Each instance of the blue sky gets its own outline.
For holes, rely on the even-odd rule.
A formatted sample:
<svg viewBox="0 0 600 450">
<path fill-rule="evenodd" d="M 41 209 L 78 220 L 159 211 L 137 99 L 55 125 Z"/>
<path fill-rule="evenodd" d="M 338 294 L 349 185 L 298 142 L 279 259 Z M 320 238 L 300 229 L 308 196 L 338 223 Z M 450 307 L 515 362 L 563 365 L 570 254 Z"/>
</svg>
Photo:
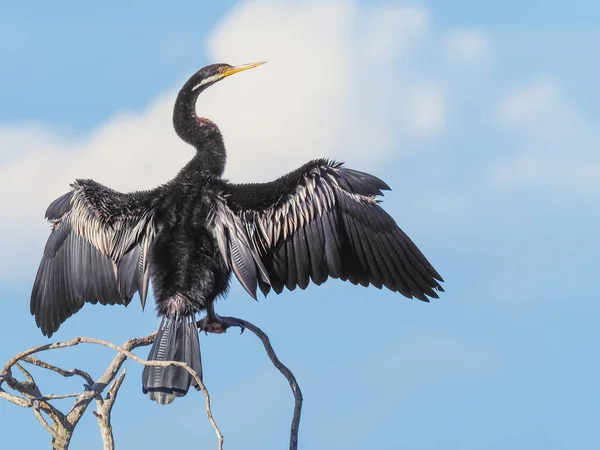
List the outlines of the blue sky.
<svg viewBox="0 0 600 450">
<path fill-rule="evenodd" d="M 271 179 L 315 156 L 331 156 L 380 176 L 393 187 L 383 204 L 444 276 L 446 293 L 429 305 L 394 294 L 335 282 L 253 302 L 235 282 L 228 298 L 217 305 L 218 313 L 250 319 L 269 334 L 280 357 L 295 373 L 305 397 L 300 437 L 301 449 L 596 449 L 600 444 L 597 434 L 600 366 L 597 356 L 599 306 L 595 286 L 600 241 L 595 237 L 600 224 L 600 92 L 596 87 L 600 72 L 597 54 L 599 6 L 593 2 L 482 2 L 425 2 L 169 2 L 105 2 L 100 6 L 14 2 L 0 5 L 0 205 L 4 219 L 0 225 L 3 255 L 0 259 L 1 362 L 23 349 L 46 342 L 29 314 L 29 291 L 49 227 L 43 221 L 44 208 L 76 177 L 92 177 L 120 190 L 146 188 L 170 179 L 192 154 L 170 131 L 172 97 L 186 77 L 203 65 L 218 61 L 238 63 L 267 59 L 270 64 L 211 88 L 197 105 L 200 113 L 217 120 L 230 150 L 229 176 L 234 179 Z M 206 383 L 212 394 L 214 415 L 226 437 L 226 448 L 284 448 L 293 404 L 287 384 L 272 367 L 255 337 L 233 331 L 224 336 L 201 336 Z M 165 445 L 216 445 L 200 395 L 191 394 L 167 407 L 158 407 L 141 394 L 141 368 L 131 364 L 114 413 L 115 438 L 122 448 L 161 448 Z M 88 306 L 67 321 L 55 336 L 57 341 L 83 335 L 119 342 L 154 332 L 158 322 L 151 307 L 143 313 L 135 300 L 128 308 Z M 26 431 L 32 449 L 48 445 L 49 437 L 29 411 L 1 402 L 4 444 L 17 445 Z M 84 368 L 99 377 L 112 354 L 102 349 L 85 348 L 48 355 L 50 361 Z M 93 415 L 88 415 L 74 436 L 72 448 L 103 448 Z M 77 391 L 77 382 L 40 378 L 48 390 Z"/>
</svg>

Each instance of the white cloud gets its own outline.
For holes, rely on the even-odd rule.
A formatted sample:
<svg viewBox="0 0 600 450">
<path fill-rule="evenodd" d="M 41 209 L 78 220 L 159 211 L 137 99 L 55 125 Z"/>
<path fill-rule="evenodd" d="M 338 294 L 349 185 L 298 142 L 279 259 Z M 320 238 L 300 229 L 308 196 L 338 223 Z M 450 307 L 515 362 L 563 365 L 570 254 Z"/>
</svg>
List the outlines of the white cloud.
<svg viewBox="0 0 600 450">
<path fill-rule="evenodd" d="M 433 84 L 427 85 L 418 85 L 414 87 L 408 99 L 407 107 L 405 111 L 404 119 L 412 131 L 416 134 L 423 136 L 435 135 L 442 130 L 446 114 L 446 104 L 444 92 L 441 86 Z"/>
<path fill-rule="evenodd" d="M 524 128 L 527 130 L 543 124 L 541 122 L 553 119 L 548 116 L 557 112 L 561 100 L 558 86 L 555 80 L 548 78 L 544 78 L 526 85 L 515 88 L 504 97 L 500 101 L 497 108 L 497 116 L 500 122 L 519 128 Z"/>
<path fill-rule="evenodd" d="M 588 120 L 568 98 L 555 80 L 545 77 L 524 85 L 516 87 L 497 103 L 496 116 L 499 127 L 513 137 L 511 144 L 512 150 L 487 173 L 488 179 L 497 187 L 510 190 L 524 188 L 541 189 L 548 192 L 561 192 L 597 196 L 600 185 L 600 134 L 598 125 Z"/>
<path fill-rule="evenodd" d="M 490 44 L 487 35 L 480 31 L 468 30 L 455 30 L 445 35 L 444 49 L 448 58 L 452 62 L 468 65 L 475 65 L 487 62 L 490 52 Z"/>
<path fill-rule="evenodd" d="M 208 51 L 214 60 L 237 61 L 269 60 L 260 76 L 254 72 L 251 82 L 240 77 L 224 87 L 232 98 L 242 99 L 254 105 L 250 114 L 227 118 L 228 110 L 222 108 L 222 94 L 216 90 L 209 92 L 200 104 L 201 111 L 220 123 L 232 156 L 256 146 L 266 158 L 252 161 L 250 176 L 268 179 L 283 168 L 290 169 L 304 162 L 307 157 L 333 156 L 364 167 L 373 167 L 392 151 L 392 137 L 402 131 L 421 134 L 422 130 L 413 130 L 410 122 L 389 121 L 387 116 L 396 111 L 400 96 L 408 98 L 408 86 L 403 86 L 402 65 L 392 63 L 410 50 L 427 32 L 428 14 L 422 9 L 395 7 L 363 8 L 351 2 L 307 2 L 297 3 L 264 1 L 244 3 L 233 11 L 217 28 L 209 42 Z M 228 173 L 237 177 L 247 177 L 248 164 L 232 157 Z M 434 133 L 438 130 L 432 127 L 426 132 Z"/>
<path fill-rule="evenodd" d="M 0 269 L 8 280 L 16 273 L 23 274 L 24 267 L 30 270 L 41 253 L 48 228 L 43 218 L 44 211 L 52 200 L 68 190 L 69 184 L 77 178 L 94 178 L 116 189 L 127 191 L 148 188 L 168 180 L 192 154 L 165 124 L 170 120 L 170 104 L 162 98 L 140 115 L 120 115 L 99 127 L 83 140 L 75 140 L 49 132 L 38 126 L 23 126 L 0 129 L 0 148 L 7 149 L 10 156 L 4 157 L 0 169 L 0 207 L 4 213 L 0 228 L 6 257 L 0 259 Z M 27 236 L 27 239 L 15 239 L 16 236 Z"/>
<path fill-rule="evenodd" d="M 401 8 L 389 5 L 373 9 L 368 13 L 369 18 L 364 25 L 365 31 L 369 38 L 357 44 L 362 46 L 366 50 L 367 62 L 388 61 L 410 56 L 411 52 L 426 38 L 431 31 L 429 14 L 423 8 L 406 6 Z M 395 36 L 391 40 L 389 36 Z"/>
<path fill-rule="evenodd" d="M 417 140 L 439 132 L 445 116 L 443 91 L 438 85 L 417 84 L 410 56 L 429 33 L 429 14 L 425 9 L 399 6 L 362 7 L 354 3 L 341 1 L 299 2 L 258 1 L 243 3 L 232 10 L 216 28 L 206 44 L 210 60 L 234 64 L 267 59 L 268 65 L 229 79 L 207 90 L 198 101 L 199 113 L 214 120 L 221 128 L 228 148 L 229 164 L 225 175 L 237 181 L 270 179 L 315 157 L 333 157 L 366 169 L 372 168 L 399 148 L 392 148 L 398 133 Z M 193 149 L 180 142 L 172 130 L 171 117 L 175 89 L 160 96 L 143 111 L 117 115 L 79 140 L 33 124 L 0 124 L 0 148 L 7 150 L 0 155 L 0 191 L 16 195 L 2 195 L 0 201 L 3 217 L 0 227 L 5 254 L 14 255 L 0 260 L 2 277 L 11 277 L 18 272 L 29 277 L 48 233 L 42 217 L 47 205 L 66 190 L 75 178 L 93 178 L 116 189 L 127 191 L 151 187 L 172 178 L 191 156 Z M 26 241 L 14 237 L 29 235 Z"/>
</svg>

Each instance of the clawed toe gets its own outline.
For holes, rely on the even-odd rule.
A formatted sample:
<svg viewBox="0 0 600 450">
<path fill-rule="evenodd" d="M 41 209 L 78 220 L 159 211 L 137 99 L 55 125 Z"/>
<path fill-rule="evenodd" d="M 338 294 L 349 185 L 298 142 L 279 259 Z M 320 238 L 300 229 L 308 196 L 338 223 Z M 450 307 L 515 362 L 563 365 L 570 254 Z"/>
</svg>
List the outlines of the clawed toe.
<svg viewBox="0 0 600 450">
<path fill-rule="evenodd" d="M 240 334 L 241 334 L 245 331 L 245 327 L 244 323 L 240 320 L 235 318 L 229 317 L 221 317 L 220 319 L 223 326 L 225 330 L 230 327 L 239 327 L 240 329 Z"/>
<path fill-rule="evenodd" d="M 240 334 L 244 332 L 245 328 L 244 323 L 240 320 L 235 318 L 229 317 L 221 317 L 214 313 L 214 317 L 206 316 L 201 320 L 199 324 L 199 328 L 207 334 L 210 333 L 220 334 L 226 332 L 228 328 L 233 327 L 238 327 L 241 329 Z"/>
</svg>

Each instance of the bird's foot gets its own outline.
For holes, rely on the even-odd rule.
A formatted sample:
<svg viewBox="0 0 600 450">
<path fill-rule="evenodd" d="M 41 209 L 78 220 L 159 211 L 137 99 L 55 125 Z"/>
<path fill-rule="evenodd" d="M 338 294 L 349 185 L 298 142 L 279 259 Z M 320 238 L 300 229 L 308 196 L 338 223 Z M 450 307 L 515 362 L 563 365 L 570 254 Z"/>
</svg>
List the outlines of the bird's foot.
<svg viewBox="0 0 600 450">
<path fill-rule="evenodd" d="M 207 334 L 212 333 L 218 334 L 225 333 L 227 329 L 233 326 L 241 328 L 240 334 L 244 332 L 245 328 L 244 322 L 239 319 L 231 317 L 222 317 L 215 314 L 213 318 L 212 316 L 207 314 L 205 317 L 200 320 L 199 324 L 199 328 Z"/>
</svg>

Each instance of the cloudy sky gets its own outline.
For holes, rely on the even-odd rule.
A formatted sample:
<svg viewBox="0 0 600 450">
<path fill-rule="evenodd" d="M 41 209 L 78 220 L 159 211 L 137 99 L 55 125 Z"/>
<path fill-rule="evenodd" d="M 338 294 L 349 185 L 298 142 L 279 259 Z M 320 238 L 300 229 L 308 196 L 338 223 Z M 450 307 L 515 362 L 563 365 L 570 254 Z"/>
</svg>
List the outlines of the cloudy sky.
<svg viewBox="0 0 600 450">
<path fill-rule="evenodd" d="M 46 343 L 29 314 L 29 293 L 48 231 L 43 210 L 77 178 L 89 177 L 122 191 L 147 188 L 171 179 L 192 155 L 191 148 L 178 141 L 170 124 L 174 95 L 189 75 L 212 62 L 242 63 L 268 59 L 268 65 L 221 82 L 202 95 L 197 110 L 220 125 L 230 154 L 226 176 L 236 181 L 269 180 L 317 156 L 332 157 L 379 176 L 392 187 L 383 204 L 445 277 L 446 294 L 429 305 L 387 292 L 332 281 L 323 286 L 252 301 L 236 282 L 217 312 L 249 319 L 269 333 L 281 359 L 294 371 L 306 398 L 300 435 L 301 449 L 596 449 L 600 443 L 595 427 L 599 421 L 598 298 L 595 287 L 600 259 L 600 105 L 598 45 L 600 41 L 600 6 L 592 1 L 484 2 L 469 0 L 417 2 L 347 1 L 147 2 L 36 2 L 3 2 L 0 8 L 0 315 L 0 363 L 24 348 Z M 293 402 L 287 384 L 272 367 L 255 337 L 233 331 L 223 336 L 201 336 L 206 383 L 212 393 L 214 414 L 226 438 L 226 448 L 285 449 Z M 162 408 L 141 395 L 141 369 L 131 364 L 114 413 L 115 435 L 120 448 L 162 448 L 180 445 L 214 448 L 215 437 L 205 418 L 203 398 L 195 393 Z M 151 307 L 143 313 L 135 300 L 128 308 L 88 306 L 65 323 L 53 338 L 64 341 L 80 334 L 120 342 L 154 332 L 158 322 Z M 49 437 L 29 411 L 0 402 L 2 443 L 8 448 L 27 440 L 30 448 L 48 447 Z M 112 353 L 90 348 L 48 356 L 51 361 L 101 374 Z M 103 448 L 91 413 L 78 428 L 72 449 Z M 79 390 L 78 382 L 41 378 L 45 392 Z"/>
</svg>

